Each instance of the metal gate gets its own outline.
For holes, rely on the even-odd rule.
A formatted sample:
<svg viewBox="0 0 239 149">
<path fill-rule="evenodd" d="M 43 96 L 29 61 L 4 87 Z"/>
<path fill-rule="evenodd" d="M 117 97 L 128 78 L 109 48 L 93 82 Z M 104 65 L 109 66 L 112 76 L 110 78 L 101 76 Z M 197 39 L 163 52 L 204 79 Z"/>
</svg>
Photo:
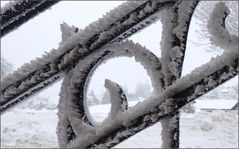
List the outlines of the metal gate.
<svg viewBox="0 0 239 149">
<path fill-rule="evenodd" d="M 220 3 L 214 10 L 211 16 L 219 15 L 220 17 L 209 23 L 209 30 L 215 43 L 224 49 L 224 53 L 182 78 L 181 75 L 186 47 L 188 31 L 192 15 L 199 1 L 165 0 L 146 0 L 144 1 L 132 1 L 126 2 L 119 6 L 97 21 L 92 23 L 83 30 L 62 24 L 62 41 L 58 49 L 54 49 L 40 58 L 26 64 L 5 78 L 1 82 L 1 115 L 6 110 L 50 85 L 60 78 L 64 78 L 61 88 L 58 113 L 59 121 L 57 129 L 58 139 L 60 147 L 76 147 L 81 148 L 112 147 L 159 121 L 162 123 L 162 133 L 163 147 L 172 148 L 179 148 L 179 109 L 189 103 L 237 75 L 239 70 L 238 65 L 238 37 L 230 34 L 225 27 L 225 20 L 228 14 L 227 7 Z M 122 88 L 116 83 L 109 80 L 105 80 L 105 87 L 110 91 L 111 99 L 111 112 L 109 117 L 99 126 L 95 127 L 89 114 L 87 114 L 88 108 L 85 99 L 87 86 L 90 78 L 95 69 L 103 62 L 108 59 L 120 56 L 134 57 L 136 61 L 143 65 L 151 79 L 154 90 L 152 96 L 144 102 L 128 110 L 127 98 Z M 20 0 L 13 3 L 1 11 L 1 38 L 21 25 L 58 2 L 45 0 L 39 1 Z M 147 49 L 126 39 L 149 25 L 161 19 L 163 26 L 163 35 L 161 45 L 162 51 L 160 59 Z"/>
</svg>

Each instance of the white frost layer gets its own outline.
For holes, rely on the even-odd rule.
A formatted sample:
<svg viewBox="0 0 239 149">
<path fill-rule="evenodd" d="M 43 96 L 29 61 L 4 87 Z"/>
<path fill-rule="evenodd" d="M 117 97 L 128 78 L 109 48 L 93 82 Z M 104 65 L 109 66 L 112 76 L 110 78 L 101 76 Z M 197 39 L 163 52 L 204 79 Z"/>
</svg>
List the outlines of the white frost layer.
<svg viewBox="0 0 239 149">
<path fill-rule="evenodd" d="M 162 32 L 161 47 L 162 72 L 163 72 L 165 84 L 165 88 L 173 83 L 174 80 L 171 78 L 179 78 L 181 73 L 183 63 L 183 59 L 184 53 L 186 47 L 184 43 L 185 38 L 185 34 L 187 34 L 188 26 L 187 22 L 188 23 L 190 23 L 190 16 L 192 12 L 192 9 L 194 5 L 194 1 L 188 1 L 184 0 L 186 1 L 180 1 L 180 4 L 172 7 L 164 13 L 163 14 L 161 19 L 163 26 Z M 175 125 L 173 124 L 178 121 L 175 119 L 176 117 L 170 119 L 166 119 L 161 121 L 163 129 L 161 133 L 162 137 L 163 144 L 162 148 L 170 148 L 171 144 L 175 141 L 171 139 L 177 138 L 177 133 L 173 130 Z M 165 112 L 172 111 L 171 106 L 168 107 L 163 109 Z M 173 138 L 168 135 L 171 135 L 174 134 L 175 138 Z"/>
<path fill-rule="evenodd" d="M 68 23 L 62 22 L 64 23 L 60 25 L 61 30 L 62 34 L 62 41 L 68 40 L 66 39 L 70 37 L 74 34 L 75 34 L 76 27 L 72 26 L 72 27 L 67 24 Z"/>
<path fill-rule="evenodd" d="M 76 86 L 82 86 L 83 80 L 81 79 L 85 79 L 85 75 L 90 75 L 87 77 L 90 77 L 94 70 L 105 60 L 112 58 L 121 56 L 125 56 L 134 57 L 136 61 L 143 65 L 150 77 L 154 88 L 154 94 L 158 94 L 162 91 L 162 87 L 161 82 L 162 76 L 160 66 L 160 62 L 157 57 L 150 52 L 150 51 L 143 47 L 138 44 L 134 44 L 131 40 L 119 43 L 114 43 L 98 50 L 88 56 L 77 65 L 73 71 L 73 75 L 70 81 L 70 86 L 68 90 L 70 95 L 70 100 L 68 103 L 68 116 L 71 121 L 81 121 L 77 124 L 79 128 L 82 122 L 79 118 L 80 117 L 77 106 L 75 103 L 79 97 L 75 97 L 73 93 L 78 93 L 79 88 Z M 106 79 L 106 87 L 111 91 L 112 99 L 112 107 L 111 116 L 104 121 L 102 125 L 114 123 L 112 128 L 109 125 L 111 131 L 116 124 L 113 120 L 117 119 L 118 115 L 121 115 L 122 111 L 124 111 L 125 107 L 122 107 L 122 101 L 126 97 L 119 97 L 124 94 L 120 94 L 116 93 L 121 91 L 117 84 L 113 83 Z M 97 127 L 96 134 L 104 134 L 109 132 L 103 129 Z M 105 52 L 111 52 L 107 56 L 103 56 Z M 93 134 L 85 132 L 85 135 L 92 136 Z M 85 73 L 90 71 L 89 69 L 94 69 L 88 74 Z M 82 137 L 77 137 L 78 140 L 81 140 Z M 93 63 L 95 66 L 91 67 Z M 76 124 L 73 128 L 77 127 Z M 87 141 L 91 141 L 88 138 Z M 120 125 L 121 123 L 116 122 Z M 121 109 L 121 112 L 118 111 Z M 88 82 L 86 79 L 86 83 Z M 86 109 L 89 107 L 85 107 Z M 89 110 L 84 110 L 87 111 Z"/>
<path fill-rule="evenodd" d="M 64 77 L 64 79 L 61 85 L 61 89 L 59 95 L 60 96 L 59 103 L 57 107 L 58 107 L 58 113 L 57 111 L 58 118 L 57 131 L 58 143 L 60 147 L 66 147 L 67 143 L 68 143 L 67 138 L 67 129 L 69 125 L 69 121 L 67 115 L 67 107 L 65 106 L 67 102 L 68 97 L 67 92 L 67 87 L 69 84 L 70 74 L 65 74 Z"/>
<path fill-rule="evenodd" d="M 46 72 L 50 74 L 57 72 L 56 71 L 62 70 L 63 67 L 69 64 L 79 58 L 79 55 L 83 55 L 87 53 L 88 52 L 89 54 L 89 49 L 85 46 L 87 46 L 85 40 L 86 42 L 89 38 L 85 35 L 93 34 L 95 30 L 90 25 L 89 29 L 91 27 L 92 31 L 82 30 L 75 34 L 70 36 L 67 40 L 68 41 L 62 41 L 57 51 L 53 49 L 50 53 L 46 53 L 43 57 L 45 58 L 37 58 L 37 60 L 34 60 L 31 64 L 27 64 L 22 68 L 24 69 L 22 72 L 21 68 L 14 72 L 10 75 L 4 79 L 3 83 L 0 84 L 3 86 L 1 86 L 3 90 L 8 86 L 15 83 L 17 81 L 22 79 L 32 72 L 38 68 L 41 68 L 46 65 L 46 64 L 50 66 L 51 70 L 51 71 Z M 112 35 L 114 35 L 115 36 L 119 34 L 114 34 L 120 32 L 120 30 L 121 24 L 116 24 L 114 27 L 110 28 L 112 26 L 108 26 L 110 27 L 105 29 L 109 31 L 97 32 L 95 33 L 100 33 L 101 38 L 96 40 L 90 47 L 90 50 L 95 49 L 94 46 L 101 42 L 106 40 L 110 40 Z M 144 8 L 141 9 L 140 14 L 145 15 L 155 9 L 158 3 L 162 2 L 160 1 L 155 1 L 152 3 L 147 3 Z M 141 17 L 135 13 L 131 13 L 133 14 L 130 14 L 129 18 L 125 20 L 121 23 L 126 26 L 131 25 L 135 23 L 140 19 L 142 19 L 142 16 Z M 138 6 L 144 3 L 140 2 L 127 2 L 124 8 L 125 9 L 127 8 L 133 10 L 131 5 L 134 5 L 137 9 L 136 5 Z M 65 54 L 60 62 L 55 62 L 64 52 L 68 52 L 69 53 Z M 80 43 L 84 47 L 79 49 L 76 45 Z M 23 84 L 28 83 L 31 85 L 31 81 L 28 81 L 28 80 L 23 82 Z M 21 89 L 17 89 L 14 93 L 18 93 L 22 91 Z M 107 15 L 103 18 L 107 23 Z M 9 94 L 6 90 L 6 98 L 7 96 L 8 98 Z M 45 76 L 45 73 L 40 72 L 42 76 Z M 69 52 L 67 51 L 72 48 L 74 49 Z M 119 13 L 120 10 L 116 10 L 113 10 Z M 113 22 L 108 22 L 107 26 L 108 25 Z M 102 34 L 105 34 L 104 37 L 101 37 Z M 27 85 L 23 85 L 24 88 Z M 101 28 L 100 24 L 98 24 Z M 127 12 L 126 10 L 124 13 Z M 36 72 L 39 73 L 39 71 Z M 116 17 L 115 18 L 117 21 Z M 97 20 L 96 23 L 97 25 Z"/>
<path fill-rule="evenodd" d="M 165 79 L 166 86 L 171 85 L 172 82 L 171 79 L 172 76 L 179 78 L 180 72 L 179 68 L 183 66 L 178 65 L 182 62 L 183 53 L 185 50 L 185 44 L 181 43 L 183 44 L 172 45 L 176 43 L 173 42 L 179 42 L 175 38 L 175 37 L 179 39 L 180 43 L 181 42 L 185 40 L 185 34 L 188 28 L 188 24 L 190 20 L 190 16 L 192 13 L 192 9 L 195 5 L 195 1 L 181 1 L 180 4 L 177 9 L 175 7 L 171 7 L 169 10 L 165 11 L 161 17 L 161 20 L 163 25 L 163 29 L 161 43 L 160 42 L 162 51 L 161 49 L 162 68 Z"/>
<path fill-rule="evenodd" d="M 6 27 L 6 26 L 11 24 L 13 22 L 17 20 L 21 17 L 24 16 L 31 11 L 36 10 L 34 9 L 46 2 L 46 0 L 41 0 L 43 1 L 39 1 L 39 3 L 35 5 L 35 6 L 24 10 L 24 12 L 22 12 L 13 18 L 9 20 L 7 20 L 9 21 L 5 23 L 1 28 Z M 4 7 L 4 12 L 1 12 L 1 14 L 6 13 L 6 12 L 8 9 L 12 11 L 17 11 L 16 8 L 17 5 L 22 5 L 25 3 L 23 2 L 28 2 L 28 0 L 18 0 L 15 2 L 10 2 L 6 4 L 6 8 L 7 6 L 6 10 Z"/>
<path fill-rule="evenodd" d="M 18 80 L 20 80 L 27 76 L 29 74 L 49 63 L 50 63 L 54 60 L 55 60 L 60 56 L 65 53 L 69 50 L 73 48 L 80 43 L 84 45 L 84 42 L 95 34 L 99 33 L 100 31 L 105 29 L 106 30 L 109 28 L 110 24 L 127 14 L 142 4 L 146 2 L 144 1 L 129 1 L 131 2 L 126 2 L 120 5 L 116 8 L 112 10 L 101 18 L 96 21 L 92 23 L 83 30 L 80 30 L 78 33 L 71 36 L 66 40 L 61 42 L 57 50 L 54 49 L 49 52 L 50 53 L 46 52 L 45 53 L 41 58 L 36 58 L 36 60 L 33 60 L 29 62 L 31 63 L 26 63 L 11 74 L 10 74 L 1 81 L 1 88 L 5 88 L 11 84 Z"/>
<path fill-rule="evenodd" d="M 225 51 L 226 52 L 231 53 L 235 51 L 237 52 L 238 50 L 238 43 L 239 39 L 238 36 L 234 35 L 232 35 L 226 30 L 225 25 L 224 18 L 225 20 L 228 14 L 229 16 L 230 11 L 228 7 L 222 2 L 220 2 L 216 4 L 214 9 L 210 16 L 209 20 L 208 21 L 208 25 L 209 33 L 211 34 L 210 39 L 211 43 L 224 49 Z"/>
<path fill-rule="evenodd" d="M 187 31 L 186 24 L 186 23 L 190 23 L 186 21 L 189 20 L 190 15 L 192 12 L 192 6 L 195 5 L 195 1 L 182 1 L 179 6 L 178 9 L 178 19 L 177 26 L 178 27 L 174 28 L 173 33 L 176 34 L 177 38 L 179 38 L 181 41 L 184 40 L 184 37 L 183 37 L 185 33 L 183 32 Z"/>
<path fill-rule="evenodd" d="M 165 77 L 165 86 L 167 86 L 171 84 L 169 81 L 170 76 L 172 76 L 172 73 L 169 68 L 168 63 L 169 65 L 171 61 L 172 63 L 172 57 L 171 59 L 170 54 L 173 56 L 175 55 L 171 52 L 171 54 L 170 52 L 173 47 L 172 46 L 172 42 L 174 41 L 172 31 L 173 29 L 176 25 L 176 15 L 174 11 L 173 13 L 174 7 L 171 7 L 163 13 L 161 17 L 162 27 L 162 38 L 160 43 L 161 47 L 161 55 L 162 67 L 162 71 Z"/>
<path fill-rule="evenodd" d="M 110 114 L 110 119 L 113 120 L 116 116 L 117 118 L 118 113 L 121 112 L 125 111 L 127 108 L 127 104 L 125 104 L 126 100 L 127 100 L 124 93 L 123 92 L 121 88 L 117 83 L 113 82 L 110 80 L 106 79 L 105 81 L 105 85 L 103 86 L 109 90 L 110 94 L 111 107 Z"/>
<path fill-rule="evenodd" d="M 13 0 L 15 1 L 10 1 L 2 7 L 1 8 L 1 14 L 5 13 L 8 9 L 9 10 L 16 11 L 15 7 L 17 4 L 22 2 L 24 0 Z"/>
<path fill-rule="evenodd" d="M 165 104 L 161 105 L 162 101 L 167 101 L 164 99 L 166 99 L 171 96 L 176 94 L 199 81 L 215 71 L 225 65 L 230 65 L 237 56 L 233 55 L 229 55 L 224 53 L 223 55 L 214 59 L 208 63 L 195 70 L 191 73 L 176 81 L 173 85 L 168 87 L 163 93 L 155 97 L 152 97 L 138 104 L 132 108 L 126 111 L 121 113 L 120 115 L 107 125 L 107 123 L 106 123 L 96 130 L 96 135 L 87 135 L 83 138 L 79 139 L 77 139 L 68 146 L 69 147 L 83 147 L 95 142 L 97 140 L 102 136 L 103 136 L 109 133 L 118 127 L 122 125 L 126 125 L 137 118 L 138 117 L 144 114 L 149 113 L 151 109 L 157 105 L 160 105 L 160 108 L 164 108 L 167 112 L 172 112 L 166 108 L 170 107 L 171 109 L 171 102 L 165 102 Z M 161 112 L 160 112 L 159 114 L 165 114 Z"/>
</svg>

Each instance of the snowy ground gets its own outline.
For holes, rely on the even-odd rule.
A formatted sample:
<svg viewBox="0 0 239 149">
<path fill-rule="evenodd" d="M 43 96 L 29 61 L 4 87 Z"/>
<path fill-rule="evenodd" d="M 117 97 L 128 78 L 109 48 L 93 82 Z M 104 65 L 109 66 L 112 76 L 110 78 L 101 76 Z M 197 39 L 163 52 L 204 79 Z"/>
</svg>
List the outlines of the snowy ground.
<svg viewBox="0 0 239 149">
<path fill-rule="evenodd" d="M 34 148 L 43 147 L 57 147 L 57 140 L 55 130 L 56 132 L 56 127 L 58 119 L 56 113 L 58 111 L 42 110 L 41 111 L 35 110 L 31 110 L 15 109 L 8 112 L 1 116 L 1 147 L 6 148 L 31 148 L 36 147 Z"/>
<path fill-rule="evenodd" d="M 1 116 L 1 148 L 43 148 L 47 147 L 50 148 L 57 147 L 56 127 L 58 119 L 56 114 L 57 110 L 36 110 L 18 109 L 14 109 Z M 180 137 L 181 141 L 180 147 L 185 148 L 211 148 L 209 147 L 218 148 L 238 148 L 238 111 L 222 111 L 218 110 L 211 112 L 201 111 L 194 114 L 182 114 L 180 123 L 181 135 Z M 160 148 L 161 143 L 161 139 L 160 135 L 161 127 L 160 123 L 157 124 L 147 129 L 122 143 L 114 148 Z M 102 105 L 98 106 L 92 106 L 90 110 L 92 114 L 97 121 L 100 121 L 106 117 L 107 113 L 110 109 L 110 105 Z M 131 106 L 136 103 L 130 102 Z"/>
</svg>

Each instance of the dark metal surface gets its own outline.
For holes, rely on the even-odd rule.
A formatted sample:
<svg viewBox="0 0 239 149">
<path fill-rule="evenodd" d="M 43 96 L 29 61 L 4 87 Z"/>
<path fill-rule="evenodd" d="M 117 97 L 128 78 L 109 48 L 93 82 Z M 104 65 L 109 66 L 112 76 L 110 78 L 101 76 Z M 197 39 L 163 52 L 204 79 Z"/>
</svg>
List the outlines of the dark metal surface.
<svg viewBox="0 0 239 149">
<path fill-rule="evenodd" d="M 13 6 L 15 9 L 16 10 L 9 9 L 1 13 L 1 38 L 7 34 L 20 26 L 34 17 L 43 12 L 60 1 L 61 0 L 22 0 L 24 1 L 20 1 Z"/>
<path fill-rule="evenodd" d="M 112 36 L 110 40 L 100 40 L 98 37 L 101 32 L 106 32 L 110 29 L 107 29 L 100 31 L 100 33 L 95 35 L 88 40 L 84 46 L 85 47 L 86 46 L 91 49 L 89 50 L 83 54 L 78 56 L 71 59 L 70 63 L 65 64 L 60 68 L 57 67 L 54 71 L 49 71 L 51 70 L 50 65 L 52 64 L 48 64 L 43 67 L 38 69 L 30 74 L 25 76 L 24 79 L 18 80 L 16 82 L 5 88 L 1 88 L 1 102 L 0 100 L 1 108 L 1 112 L 2 112 L 8 108 L 15 105 L 15 103 L 19 103 L 16 101 L 21 98 L 23 100 L 28 97 L 32 95 L 31 91 L 33 87 L 34 89 L 34 94 L 36 93 L 37 93 L 37 90 L 42 88 L 42 82 L 45 82 L 45 84 L 49 85 L 55 82 L 50 80 L 55 78 L 53 77 L 59 75 L 57 74 L 62 73 L 62 72 L 72 68 L 82 59 L 86 56 L 98 49 L 108 44 L 113 42 L 117 42 L 121 41 L 135 33 L 143 29 L 151 24 L 157 20 L 157 14 L 158 12 L 171 6 L 175 3 L 173 2 L 163 2 L 165 3 L 161 3 L 149 13 L 137 20 L 137 23 L 132 24 L 127 26 L 117 26 L 119 32 L 113 36 Z M 64 54 L 53 61 L 54 65 L 58 66 L 62 61 L 65 58 L 63 57 L 68 55 L 72 49 L 69 49 L 68 52 L 64 53 Z M 28 82 L 33 78 L 38 78 L 36 82 L 27 85 L 24 89 L 20 89 L 19 86 L 24 82 Z M 11 94 L 4 98 L 4 94 L 9 88 L 13 88 L 19 90 L 15 93 Z M 127 14 L 127 15 L 118 20 L 114 23 L 112 23 L 111 27 L 116 26 L 117 22 L 122 22 L 123 19 L 129 19 L 130 14 Z M 144 9 L 145 5 L 146 4 L 143 4 L 130 13 L 134 13 L 140 11 L 138 10 Z M 80 42 L 77 46 L 80 48 L 83 48 L 83 46 Z M 147 25 L 142 25 L 142 29 L 137 27 L 142 24 L 146 24 Z M 146 1 L 146 3 L 150 5 L 151 1 Z M 135 32 L 131 32 L 133 28 L 135 28 Z M 92 43 L 88 41 L 96 41 Z M 12 104 L 7 106 L 6 105 L 10 103 Z M 124 37 L 123 39 L 122 37 L 122 33 Z M 99 43 L 98 40 L 99 40 L 101 41 Z M 97 42 L 97 44 L 93 43 Z M 16 102 L 11 102 L 14 101 Z"/>
<path fill-rule="evenodd" d="M 116 42 L 120 42 L 148 26 L 159 19 L 158 13 L 162 10 L 171 7 L 175 15 L 172 21 L 174 21 L 179 24 L 178 6 L 184 2 L 182 1 L 171 1 L 159 3 L 156 7 L 152 7 L 151 11 L 147 13 L 142 17 L 136 19 L 137 21 L 129 25 L 118 25 L 130 19 L 131 14 L 139 14 L 146 6 L 151 8 L 152 4 L 152 1 L 144 1 L 146 2 L 116 21 L 110 24 L 110 28 L 106 28 L 100 31 L 82 43 L 80 43 L 73 45 L 79 49 L 87 49 L 85 53 L 77 54 L 68 61 L 64 63 L 65 57 L 69 57 L 70 53 L 73 49 L 67 49 L 66 52 L 49 63 L 27 75 L 22 79 L 17 80 L 13 83 L 1 89 L 1 114 L 6 110 L 25 99 L 35 94 L 41 90 L 54 83 L 61 78 L 64 77 L 64 73 L 69 74 L 75 67 L 75 66 L 88 57 L 88 56 L 107 45 Z M 173 129 L 166 125 L 162 130 L 171 129 L 169 136 L 169 138 L 162 138 L 165 139 L 172 139 L 168 146 L 172 148 L 179 148 L 179 115 L 178 110 L 185 105 L 189 103 L 237 75 L 239 70 L 238 65 L 238 57 L 231 60 L 232 64 L 226 64 L 213 72 L 204 78 L 198 81 L 181 91 L 165 94 L 160 104 L 153 107 L 154 110 L 139 116 L 128 125 L 127 126 L 121 125 L 115 128 L 109 133 L 94 142 L 87 145 L 87 148 L 94 148 L 102 145 L 108 148 L 112 147 L 161 120 L 169 120 L 176 117 L 175 121 L 175 125 Z M 1 37 L 18 27 L 41 12 L 59 2 L 58 0 L 50 1 L 30 1 L 24 0 L 16 4 L 14 11 L 10 9 L 1 14 Z M 174 60 L 178 64 L 177 70 L 178 74 L 168 73 L 164 80 L 161 80 L 165 93 L 176 80 L 180 80 L 186 47 L 187 36 L 192 15 L 199 1 L 195 0 L 191 6 L 192 12 L 188 13 L 189 17 L 184 23 L 186 27 L 186 31 L 182 31 L 183 38 L 179 39 L 176 34 L 171 31 L 168 33 L 172 34 L 174 40 L 169 43 L 172 47 L 176 46 L 180 47 L 180 52 L 182 52 L 183 56 Z M 88 81 L 88 75 L 90 76 L 91 71 L 102 57 L 106 56 L 108 51 L 107 51 L 97 60 L 92 62 L 87 71 L 82 74 L 82 78 L 75 87 L 79 90 L 69 91 L 65 90 L 66 94 L 70 94 L 68 98 L 76 99 L 72 104 L 78 106 L 78 111 L 80 114 L 79 119 L 83 121 L 87 124 L 92 125 L 88 119 L 84 108 L 84 89 Z M 67 143 L 74 141 L 77 137 L 69 119 L 69 127 L 66 129 L 68 138 L 66 138 Z M 173 110 L 169 113 L 163 113 L 163 110 L 159 108 L 168 102 L 169 99 L 172 104 Z M 101 39 L 101 34 L 109 31 L 113 28 L 117 28 L 117 32 L 108 39 Z M 150 117 L 157 114 L 156 119 L 145 119 L 146 116 Z M 196 92 L 198 86 L 203 86 L 203 88 L 200 92 Z M 209 78 L 215 81 L 215 85 L 210 85 Z M 58 66 L 52 70 L 51 65 Z M 29 81 L 37 77 L 36 81 Z M 24 83 L 25 87 L 19 87 Z M 15 92 L 7 92 L 15 89 Z M 177 27 L 175 25 L 172 30 Z M 80 101 L 78 101 L 78 97 L 80 97 Z"/>
</svg>

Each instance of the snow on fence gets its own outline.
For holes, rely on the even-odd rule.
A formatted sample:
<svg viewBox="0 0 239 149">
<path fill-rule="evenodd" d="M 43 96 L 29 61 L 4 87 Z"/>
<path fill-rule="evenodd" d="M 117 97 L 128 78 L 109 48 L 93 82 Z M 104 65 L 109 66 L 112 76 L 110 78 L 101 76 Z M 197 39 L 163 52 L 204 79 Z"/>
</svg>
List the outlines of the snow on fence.
<svg viewBox="0 0 239 149">
<path fill-rule="evenodd" d="M 60 1 L 58 0 L 53 0 L 49 1 L 45 0 L 37 1 L 17 0 L 13 0 L 15 1 L 11 1 L 1 8 L 1 37 L 5 35 L 14 29 L 15 29 L 37 15 L 50 7 Z"/>
<path fill-rule="evenodd" d="M 189 28 L 191 17 L 199 1 L 163 0 L 154 1 L 148 0 L 146 1 L 138 1 L 126 2 L 108 13 L 102 18 L 82 30 L 75 27 L 70 27 L 65 23 L 61 25 L 62 35 L 62 40 L 58 49 L 54 49 L 50 52 L 37 59 L 26 64 L 1 81 L 1 114 L 6 110 L 12 107 L 17 103 L 36 93 L 50 85 L 60 78 L 64 77 L 61 90 L 58 110 L 59 122 L 57 128 L 58 141 L 60 147 L 75 147 L 79 148 L 112 147 L 133 135 L 161 120 L 163 129 L 162 133 L 163 147 L 179 148 L 179 114 L 178 110 L 185 105 L 208 92 L 238 74 L 238 37 L 229 33 L 225 28 L 225 20 L 229 12 L 224 3 L 218 3 L 215 8 L 208 23 L 208 27 L 212 37 L 212 43 L 224 48 L 224 53 L 198 68 L 189 74 L 180 79 L 186 47 L 187 36 Z M 111 58 L 122 56 L 134 57 L 136 61 L 143 65 L 151 79 L 154 89 L 153 93 L 149 99 L 136 105 L 132 108 L 128 109 L 127 99 L 122 88 L 116 83 L 109 80 L 105 80 L 105 86 L 110 92 L 112 106 L 110 115 L 100 124 L 94 122 L 89 113 L 87 103 L 85 99 L 88 82 L 94 71 L 101 63 Z M 50 4 L 42 5 L 40 11 L 36 7 L 48 1 L 43 1 L 37 5 L 35 1 L 21 0 L 21 1 L 10 4 L 3 9 L 1 16 L 6 17 L 3 24 L 1 21 L 1 37 L 22 24 L 17 22 L 24 22 L 36 15 L 24 19 L 27 13 L 25 6 L 33 9 L 26 9 L 31 13 L 35 14 L 44 10 L 58 1 L 54 1 Z M 161 44 L 162 49 L 161 58 L 157 57 L 147 49 L 136 43 L 126 40 L 128 37 L 141 30 L 158 20 L 161 20 L 163 24 L 163 34 Z M 6 27 L 14 21 L 12 27 Z"/>
</svg>

